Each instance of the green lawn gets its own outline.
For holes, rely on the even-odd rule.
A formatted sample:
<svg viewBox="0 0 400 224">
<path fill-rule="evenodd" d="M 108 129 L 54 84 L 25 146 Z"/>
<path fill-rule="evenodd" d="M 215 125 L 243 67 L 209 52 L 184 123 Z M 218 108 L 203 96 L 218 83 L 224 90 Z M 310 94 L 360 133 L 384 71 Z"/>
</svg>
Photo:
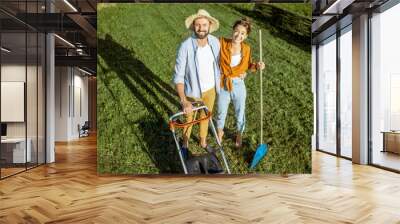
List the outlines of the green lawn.
<svg viewBox="0 0 400 224">
<path fill-rule="evenodd" d="M 181 167 L 175 145 L 167 124 L 168 118 L 179 110 L 178 98 L 171 82 L 177 47 L 190 33 L 184 26 L 184 19 L 202 7 L 220 21 L 220 29 L 213 35 L 230 37 L 232 23 L 245 15 L 253 18 L 253 31 L 247 41 L 252 46 L 254 58 L 258 58 L 258 28 L 263 30 L 263 57 L 267 65 L 264 75 L 264 141 L 270 145 L 270 151 L 254 172 L 248 169 L 250 160 L 259 142 L 259 126 L 260 122 L 259 73 L 247 75 L 246 82 L 248 92 L 246 114 L 247 124 L 244 139 L 244 147 L 239 150 L 234 147 L 235 125 L 233 109 L 231 104 L 226 125 L 226 137 L 223 144 L 232 173 L 242 174 L 255 172 L 262 173 L 311 173 L 311 138 L 313 127 L 313 101 L 311 89 L 311 51 L 310 41 L 304 41 L 310 28 L 302 33 L 297 29 L 291 29 L 266 21 L 271 15 L 271 7 L 283 10 L 292 10 L 297 7 L 273 5 L 256 6 L 249 4 L 116 4 L 110 6 L 99 4 L 98 17 L 98 167 L 99 173 L 130 174 L 182 173 Z M 311 19 L 298 14 L 298 11 L 304 12 L 304 8 L 311 10 L 311 4 L 302 4 L 296 13 L 290 13 L 290 20 L 305 24 L 310 23 Z M 202 152 L 197 147 L 197 128 L 194 128 L 191 150 L 195 153 Z"/>
</svg>

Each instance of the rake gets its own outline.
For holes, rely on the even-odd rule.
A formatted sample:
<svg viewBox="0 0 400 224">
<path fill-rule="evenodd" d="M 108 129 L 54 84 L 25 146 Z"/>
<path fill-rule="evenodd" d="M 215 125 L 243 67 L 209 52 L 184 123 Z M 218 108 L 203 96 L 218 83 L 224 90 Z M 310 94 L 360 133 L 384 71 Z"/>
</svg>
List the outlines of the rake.
<svg viewBox="0 0 400 224">
<path fill-rule="evenodd" d="M 260 132 L 260 143 L 258 147 L 257 148 L 252 160 L 250 168 L 254 169 L 257 165 L 264 157 L 268 152 L 268 145 L 264 143 L 263 142 L 263 90 L 262 73 L 262 69 L 260 69 L 260 113 L 261 111 L 260 120 L 260 127 L 261 125 Z M 262 32 L 260 28 L 259 33 L 259 45 L 260 61 L 262 61 Z"/>
</svg>

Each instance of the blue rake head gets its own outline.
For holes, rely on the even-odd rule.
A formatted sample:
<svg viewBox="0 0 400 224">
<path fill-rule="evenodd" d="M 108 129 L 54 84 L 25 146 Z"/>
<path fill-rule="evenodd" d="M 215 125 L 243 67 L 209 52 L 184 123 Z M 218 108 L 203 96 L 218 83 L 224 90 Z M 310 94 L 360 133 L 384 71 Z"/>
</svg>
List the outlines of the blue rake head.
<svg viewBox="0 0 400 224">
<path fill-rule="evenodd" d="M 256 151 L 253 158 L 250 168 L 253 169 L 254 169 L 261 160 L 268 152 L 268 145 L 266 144 L 260 144 L 256 150 Z"/>
</svg>

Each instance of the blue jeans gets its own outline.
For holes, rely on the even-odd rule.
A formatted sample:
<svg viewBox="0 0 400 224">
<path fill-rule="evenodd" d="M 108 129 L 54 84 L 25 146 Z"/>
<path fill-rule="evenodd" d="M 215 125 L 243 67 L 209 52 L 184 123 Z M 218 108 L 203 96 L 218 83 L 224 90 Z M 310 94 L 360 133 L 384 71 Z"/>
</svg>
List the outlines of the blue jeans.
<svg viewBox="0 0 400 224">
<path fill-rule="evenodd" d="M 217 129 L 223 129 L 225 122 L 230 102 L 232 100 L 234 107 L 236 120 L 237 130 L 239 133 L 243 133 L 245 126 L 245 112 L 246 90 L 244 79 L 237 78 L 232 80 L 233 84 L 233 88 L 232 93 L 222 88 L 221 89 L 218 98 L 217 103 L 218 107 L 217 114 L 216 120 L 217 118 Z"/>
</svg>

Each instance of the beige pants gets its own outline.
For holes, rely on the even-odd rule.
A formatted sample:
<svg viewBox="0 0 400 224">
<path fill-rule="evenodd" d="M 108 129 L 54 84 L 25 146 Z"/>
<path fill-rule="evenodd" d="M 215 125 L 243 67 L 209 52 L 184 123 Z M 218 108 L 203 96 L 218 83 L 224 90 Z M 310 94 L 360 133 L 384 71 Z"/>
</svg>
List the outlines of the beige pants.
<svg viewBox="0 0 400 224">
<path fill-rule="evenodd" d="M 193 102 L 196 101 L 202 101 L 207 107 L 210 112 L 212 113 L 215 100 L 216 94 L 215 88 L 214 88 L 202 93 L 202 98 L 190 98 L 189 96 L 188 100 Z M 209 119 L 205 120 L 200 122 L 200 138 L 206 138 L 208 133 L 208 129 Z M 191 125 L 186 128 L 184 128 L 184 136 L 188 139 L 190 139 L 192 125 Z M 186 116 L 186 121 L 189 122 L 193 121 L 193 111 L 192 113 L 188 113 Z M 202 118 L 206 116 L 203 110 L 201 110 L 199 115 L 201 119 Z"/>
</svg>

